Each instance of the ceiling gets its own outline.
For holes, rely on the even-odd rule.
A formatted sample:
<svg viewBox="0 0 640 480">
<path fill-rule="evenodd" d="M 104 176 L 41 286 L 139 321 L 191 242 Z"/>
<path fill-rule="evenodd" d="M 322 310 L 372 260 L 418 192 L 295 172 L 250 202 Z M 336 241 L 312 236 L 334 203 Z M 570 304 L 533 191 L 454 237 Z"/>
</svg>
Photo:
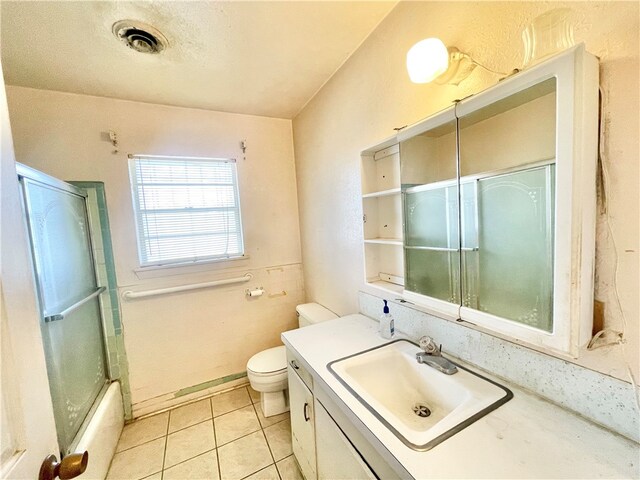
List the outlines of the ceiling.
<svg viewBox="0 0 640 480">
<path fill-rule="evenodd" d="M 1 53 L 6 84 L 163 104 L 292 119 L 392 9 L 397 2 L 365 1 L 295 1 L 287 2 L 257 1 L 201 2 L 48 1 L 38 2 L 1 0 Z M 150 24 L 162 32 L 169 42 L 167 50 L 155 55 L 137 53 L 119 42 L 112 33 L 112 24 L 121 19 L 137 20 Z"/>
</svg>

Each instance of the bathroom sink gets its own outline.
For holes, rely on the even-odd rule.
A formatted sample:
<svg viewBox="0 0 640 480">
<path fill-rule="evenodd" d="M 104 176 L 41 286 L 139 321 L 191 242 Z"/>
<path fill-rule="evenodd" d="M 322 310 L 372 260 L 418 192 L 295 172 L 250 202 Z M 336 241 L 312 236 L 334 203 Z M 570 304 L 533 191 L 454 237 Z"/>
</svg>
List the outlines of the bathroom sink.
<svg viewBox="0 0 640 480">
<path fill-rule="evenodd" d="M 510 390 L 457 364 L 458 372 L 452 375 L 447 375 L 431 367 L 416 361 L 416 353 L 421 352 L 419 346 L 407 340 L 398 340 L 328 363 L 327 368 L 373 415 L 409 447 L 422 451 L 428 450 L 470 425 L 477 420 L 511 399 L 513 395 Z"/>
</svg>

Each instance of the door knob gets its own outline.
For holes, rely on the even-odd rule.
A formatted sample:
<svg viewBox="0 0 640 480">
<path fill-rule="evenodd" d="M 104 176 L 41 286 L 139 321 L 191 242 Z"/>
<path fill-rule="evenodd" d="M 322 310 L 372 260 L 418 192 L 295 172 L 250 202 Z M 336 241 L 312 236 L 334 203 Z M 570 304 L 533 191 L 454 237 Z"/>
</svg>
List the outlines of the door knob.
<svg viewBox="0 0 640 480">
<path fill-rule="evenodd" d="M 66 455 L 59 463 L 55 455 L 50 455 L 46 457 L 41 466 L 39 474 L 38 480 L 54 480 L 57 476 L 62 480 L 66 480 L 74 478 L 85 472 L 87 467 L 89 454 L 86 450 L 84 453 L 74 453 Z"/>
</svg>

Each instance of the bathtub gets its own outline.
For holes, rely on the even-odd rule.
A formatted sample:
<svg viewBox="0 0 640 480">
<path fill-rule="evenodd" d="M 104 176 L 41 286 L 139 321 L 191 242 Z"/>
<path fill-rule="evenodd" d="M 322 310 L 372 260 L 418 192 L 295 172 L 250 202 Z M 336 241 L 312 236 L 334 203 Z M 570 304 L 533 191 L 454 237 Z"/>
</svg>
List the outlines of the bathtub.
<svg viewBox="0 0 640 480">
<path fill-rule="evenodd" d="M 79 452 L 88 451 L 89 455 L 88 467 L 84 474 L 76 478 L 89 480 L 94 479 L 104 480 L 106 476 L 124 425 L 124 412 L 120 385 L 117 381 L 110 384 L 76 446 L 73 451 Z"/>
</svg>

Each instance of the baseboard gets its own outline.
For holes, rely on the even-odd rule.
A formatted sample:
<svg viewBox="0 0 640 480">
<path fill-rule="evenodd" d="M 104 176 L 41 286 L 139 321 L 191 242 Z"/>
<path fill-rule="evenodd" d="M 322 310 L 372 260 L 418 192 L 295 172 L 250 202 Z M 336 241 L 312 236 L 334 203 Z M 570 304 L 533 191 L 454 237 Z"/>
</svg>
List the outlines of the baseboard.
<svg viewBox="0 0 640 480">
<path fill-rule="evenodd" d="M 244 384 L 248 384 L 248 380 L 246 376 L 246 371 L 241 373 L 227 376 L 185 388 L 133 404 L 133 415 L 134 419 L 162 412 L 180 405 L 190 403 L 222 391 L 229 390 Z"/>
</svg>

